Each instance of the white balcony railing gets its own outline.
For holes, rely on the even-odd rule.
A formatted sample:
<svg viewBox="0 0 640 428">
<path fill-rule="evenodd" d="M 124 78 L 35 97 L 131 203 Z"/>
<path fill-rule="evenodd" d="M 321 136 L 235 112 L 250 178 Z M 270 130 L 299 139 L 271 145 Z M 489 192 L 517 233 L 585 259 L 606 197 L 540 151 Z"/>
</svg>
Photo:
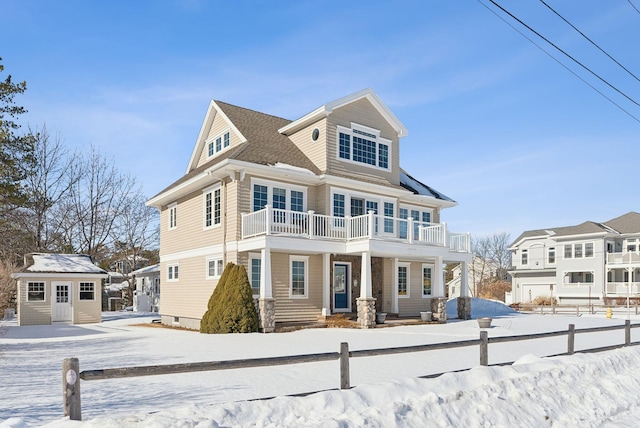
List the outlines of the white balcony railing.
<svg viewBox="0 0 640 428">
<path fill-rule="evenodd" d="M 636 296 L 640 294 L 640 282 L 607 282 L 606 287 L 606 292 L 608 295 L 615 294 L 623 297 L 628 295 L 632 296 Z"/>
<path fill-rule="evenodd" d="M 625 264 L 640 263 L 640 253 L 636 252 L 619 252 L 615 253 L 607 253 L 607 263 L 611 265 L 616 264 Z"/>
<path fill-rule="evenodd" d="M 247 214 L 242 214 L 242 239 L 260 235 L 282 235 L 303 237 L 313 239 L 324 239 L 346 241 L 361 239 L 374 239 L 402 241 L 407 243 L 448 247 L 450 251 L 466 253 L 470 253 L 470 234 L 448 233 L 445 223 L 441 224 L 421 222 L 410 219 L 404 219 L 384 216 L 371 212 L 364 215 L 353 217 L 339 217 L 316 214 L 312 211 L 302 212 L 278 209 L 267 206 L 264 209 Z"/>
</svg>

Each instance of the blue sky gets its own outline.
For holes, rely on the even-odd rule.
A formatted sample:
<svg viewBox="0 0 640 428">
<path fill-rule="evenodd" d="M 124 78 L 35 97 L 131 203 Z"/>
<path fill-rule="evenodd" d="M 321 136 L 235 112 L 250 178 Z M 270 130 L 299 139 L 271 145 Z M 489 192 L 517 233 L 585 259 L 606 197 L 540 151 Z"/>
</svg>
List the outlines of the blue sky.
<svg viewBox="0 0 640 428">
<path fill-rule="evenodd" d="M 489 0 L 357 1 L 219 1 L 195 0 L 85 1 L 3 0 L 0 18 L 1 55 L 6 74 L 27 82 L 27 92 L 15 101 L 30 110 L 20 123 L 34 127 L 46 124 L 51 135 L 59 135 L 69 148 L 96 145 L 139 179 L 149 198 L 184 174 L 210 99 L 216 99 L 293 120 L 328 102 L 370 86 L 408 128 L 410 134 L 401 141 L 401 165 L 416 178 L 458 201 L 460 205 L 443 211 L 443 219 L 454 232 L 469 232 L 478 237 L 507 231 L 514 240 L 523 230 L 572 225 L 588 220 L 605 221 L 630 211 L 640 211 L 640 106 L 640 82 L 616 65 L 538 1 L 500 0 L 500 4 L 632 99 L 628 100 L 499 11 Z M 633 73 L 640 77 L 640 11 L 640 0 L 546 0 L 548 4 Z M 622 111 L 491 12 L 495 11 L 635 118 Z"/>
</svg>

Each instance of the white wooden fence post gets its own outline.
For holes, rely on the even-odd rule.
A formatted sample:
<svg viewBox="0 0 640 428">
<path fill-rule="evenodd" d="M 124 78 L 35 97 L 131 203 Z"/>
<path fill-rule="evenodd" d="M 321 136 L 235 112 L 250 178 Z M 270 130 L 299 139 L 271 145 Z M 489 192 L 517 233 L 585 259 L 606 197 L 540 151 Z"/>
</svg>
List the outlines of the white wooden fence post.
<svg viewBox="0 0 640 428">
<path fill-rule="evenodd" d="M 62 381 L 63 379 L 63 400 L 64 416 L 69 416 L 70 420 L 81 421 L 81 402 L 80 389 L 79 366 L 79 358 L 65 358 L 63 362 Z"/>
</svg>

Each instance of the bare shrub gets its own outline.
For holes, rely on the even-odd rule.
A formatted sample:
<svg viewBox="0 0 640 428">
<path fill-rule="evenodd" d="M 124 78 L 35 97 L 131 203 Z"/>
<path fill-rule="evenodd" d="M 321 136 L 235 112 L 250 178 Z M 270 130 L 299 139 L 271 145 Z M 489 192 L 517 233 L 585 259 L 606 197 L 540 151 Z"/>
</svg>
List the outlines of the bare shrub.
<svg viewBox="0 0 640 428">
<path fill-rule="evenodd" d="M 17 266 L 13 260 L 0 260 L 0 317 L 2 317 L 5 310 L 10 308 L 17 309 L 16 304 L 17 291 L 16 280 L 11 277 L 11 274 L 15 272 L 17 268 Z"/>
<path fill-rule="evenodd" d="M 548 306 L 553 305 L 557 305 L 557 301 L 556 297 L 552 298 L 548 296 L 538 296 L 532 301 L 533 305 L 543 305 Z"/>
</svg>

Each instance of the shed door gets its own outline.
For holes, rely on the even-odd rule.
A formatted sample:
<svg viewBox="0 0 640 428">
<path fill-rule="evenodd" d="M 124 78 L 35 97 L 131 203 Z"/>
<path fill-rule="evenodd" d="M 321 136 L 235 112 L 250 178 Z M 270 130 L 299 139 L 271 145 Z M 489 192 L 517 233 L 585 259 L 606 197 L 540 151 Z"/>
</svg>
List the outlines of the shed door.
<svg viewBox="0 0 640 428">
<path fill-rule="evenodd" d="M 52 297 L 53 295 L 52 304 L 52 322 L 72 322 L 72 303 L 71 299 L 72 295 L 72 282 L 52 282 Z"/>
</svg>

